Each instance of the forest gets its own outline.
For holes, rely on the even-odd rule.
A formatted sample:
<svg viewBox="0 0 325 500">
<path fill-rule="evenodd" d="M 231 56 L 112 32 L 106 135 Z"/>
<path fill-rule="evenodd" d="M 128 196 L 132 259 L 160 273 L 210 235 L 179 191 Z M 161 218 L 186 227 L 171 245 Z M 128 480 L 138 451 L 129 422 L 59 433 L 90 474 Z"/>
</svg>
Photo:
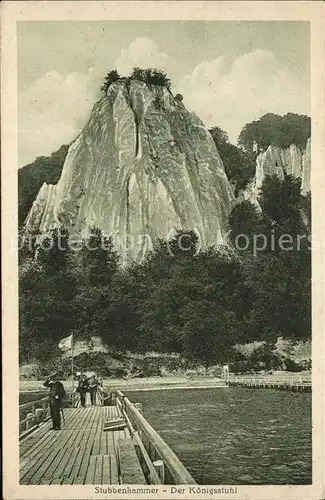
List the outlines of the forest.
<svg viewBox="0 0 325 500">
<path fill-rule="evenodd" d="M 177 244 L 182 233 L 176 234 L 169 242 L 159 241 L 143 262 L 122 268 L 111 240 L 104 237 L 98 228 L 90 228 L 89 237 L 81 241 L 77 251 L 70 243 L 68 230 L 61 228 L 43 238 L 41 245 L 36 243 L 36 235 L 21 233 L 19 260 L 20 363 L 41 359 L 45 364 L 58 354 L 57 343 L 73 331 L 76 339 L 89 339 L 93 336 L 98 336 L 115 351 L 179 353 L 186 359 L 199 362 L 206 366 L 227 362 L 234 363 L 241 361 L 232 346 L 256 340 L 267 342 L 260 355 L 271 369 L 277 361 L 272 350 L 278 337 L 295 341 L 311 339 L 311 264 L 310 239 L 310 196 L 300 196 L 300 181 L 289 176 L 283 181 L 271 176 L 265 179 L 259 201 L 262 211 L 247 201 L 235 205 L 229 217 L 230 246 L 197 251 L 197 237 L 193 231 L 185 232 L 188 243 L 185 251 Z M 290 235 L 294 243 L 291 249 L 272 244 L 284 234 Z M 267 243 L 263 251 L 257 251 L 253 244 L 255 234 L 264 234 Z M 241 234 L 247 235 L 249 245 L 236 247 L 236 242 Z"/>
<path fill-rule="evenodd" d="M 265 177 L 259 199 L 260 210 L 248 201 L 236 201 L 230 214 L 228 224 L 230 245 L 201 250 L 195 231 L 179 232 L 169 241 L 159 240 L 143 262 L 123 267 L 111 239 L 104 236 L 97 227 L 89 228 L 89 237 L 73 245 L 67 229 L 62 227 L 39 239 L 39 235 L 26 233 L 24 222 L 43 182 L 56 184 L 60 177 L 69 146 L 65 145 L 48 157 L 39 157 L 32 163 L 20 169 L 18 175 L 19 197 L 19 346 L 20 364 L 37 360 L 48 363 L 58 356 L 58 341 L 74 332 L 74 339 L 89 341 L 95 335 L 119 355 L 128 352 L 140 353 L 153 352 L 170 354 L 177 353 L 190 363 L 201 363 L 206 367 L 227 362 L 234 366 L 243 363 L 243 356 L 234 346 L 256 341 L 264 341 L 254 362 L 259 361 L 268 369 L 276 368 L 279 359 L 274 355 L 274 347 L 278 338 L 301 341 L 311 339 L 311 193 L 304 197 L 300 193 L 300 180 L 289 176 L 282 181 L 275 177 Z M 219 127 L 210 128 L 210 132 L 223 162 L 227 176 L 237 196 L 254 176 L 257 154 L 271 145 L 286 147 L 293 143 L 303 150 L 310 135 L 310 117 L 289 113 L 283 116 L 269 113 L 259 119 L 245 125 L 239 135 L 238 146 L 230 143 L 227 133 Z M 171 82 L 165 73 L 156 69 L 134 68 L 127 80 L 137 79 L 151 85 L 165 86 L 170 92 Z M 109 86 L 121 78 L 116 69 L 108 72 L 102 85 L 103 99 Z M 186 250 L 178 243 L 182 237 L 187 241 Z M 175 99 L 184 99 L 178 94 Z"/>
</svg>

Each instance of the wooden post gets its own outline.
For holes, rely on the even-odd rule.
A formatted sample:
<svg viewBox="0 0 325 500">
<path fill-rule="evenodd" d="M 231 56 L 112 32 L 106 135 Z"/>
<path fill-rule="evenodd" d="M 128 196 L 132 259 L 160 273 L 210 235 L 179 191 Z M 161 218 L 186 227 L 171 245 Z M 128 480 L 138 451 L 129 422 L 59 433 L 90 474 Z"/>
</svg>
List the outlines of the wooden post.
<svg viewBox="0 0 325 500">
<path fill-rule="evenodd" d="M 138 410 L 141 415 L 143 415 L 143 410 L 142 403 L 134 403 L 134 407 Z M 140 439 L 144 438 L 143 437 L 142 431 L 141 428 L 137 428 Z"/>
<path fill-rule="evenodd" d="M 164 464 L 163 460 L 157 460 L 153 462 L 153 465 L 160 479 L 162 484 L 164 484 L 165 479 L 165 475 Z"/>
<path fill-rule="evenodd" d="M 36 423 L 40 423 L 43 419 L 44 418 L 44 414 L 43 409 L 39 408 L 35 410 L 35 417 Z"/>
<path fill-rule="evenodd" d="M 26 417 L 26 431 L 30 429 L 33 426 L 34 422 L 34 417 L 33 413 L 28 413 Z"/>
<path fill-rule="evenodd" d="M 42 400 L 42 402 L 41 403 L 44 414 L 44 418 L 46 418 L 48 416 L 48 412 L 49 404 L 48 400 Z"/>
<path fill-rule="evenodd" d="M 142 414 L 143 414 L 143 410 L 142 403 L 134 403 L 134 407 Z"/>
<path fill-rule="evenodd" d="M 111 405 L 114 406 L 116 405 L 116 391 L 112 390 L 114 391 L 110 391 L 110 395 Z"/>
</svg>

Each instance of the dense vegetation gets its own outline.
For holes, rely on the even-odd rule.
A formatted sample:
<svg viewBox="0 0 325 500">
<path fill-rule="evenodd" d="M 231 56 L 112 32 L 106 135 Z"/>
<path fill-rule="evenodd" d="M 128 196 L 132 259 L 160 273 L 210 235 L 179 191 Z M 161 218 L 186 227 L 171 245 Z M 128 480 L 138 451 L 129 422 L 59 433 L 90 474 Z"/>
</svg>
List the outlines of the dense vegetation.
<svg viewBox="0 0 325 500">
<path fill-rule="evenodd" d="M 63 228 L 47 235 L 41 245 L 35 245 L 35 235 L 28 235 L 34 244 L 20 247 L 19 258 L 20 362 L 39 360 L 48 364 L 59 355 L 58 341 L 74 331 L 75 338 L 90 341 L 92 336 L 98 336 L 119 356 L 126 357 L 126 352 L 143 353 L 150 351 L 170 354 L 177 353 L 182 357 L 168 358 L 171 365 L 201 363 L 207 366 L 230 361 L 232 369 L 250 369 L 259 366 L 269 369 L 278 367 L 280 362 L 275 350 L 276 339 L 305 340 L 311 337 L 311 319 L 310 194 L 303 198 L 300 194 L 300 181 L 289 176 L 283 181 L 271 176 L 265 179 L 259 201 L 261 212 L 248 201 L 235 204 L 229 218 L 231 248 L 211 248 L 197 253 L 198 239 L 193 231 L 186 232 L 187 251 L 182 251 L 178 244 L 182 231 L 169 241 L 159 241 L 143 263 L 122 268 L 111 240 L 104 237 L 97 228 L 91 228 L 88 239 L 82 239 L 79 252 L 69 246 L 69 233 Z M 228 178 L 234 183 L 236 192 L 245 187 L 254 174 L 257 151 L 272 145 L 287 147 L 293 142 L 303 149 L 310 134 L 310 118 L 289 113 L 283 117 L 268 113 L 259 120 L 246 125 L 239 136 L 239 148 L 230 143 L 227 134 L 218 127 L 211 128 L 210 132 L 223 161 Z M 40 157 L 19 171 L 19 225 L 23 223 L 43 182 L 57 184 L 69 146 L 64 145 L 49 157 Z M 160 70 L 134 68 L 127 81 L 134 79 L 170 89 L 170 79 Z M 101 91 L 106 92 L 110 85 L 122 77 L 114 70 L 107 74 Z M 249 353 L 233 347 L 253 341 L 265 342 Z M 105 354 L 95 354 L 92 361 L 105 368 Z M 147 368 L 149 374 L 157 374 L 159 369 L 150 361 Z M 80 356 L 75 366 L 86 367 L 88 358 Z M 290 370 L 289 358 L 285 361 Z"/>
<path fill-rule="evenodd" d="M 235 195 L 240 190 L 245 188 L 249 180 L 254 177 L 256 165 L 256 154 L 252 151 L 237 147 L 229 142 L 229 139 L 227 133 L 219 127 L 215 127 L 209 130 L 215 143 L 224 165 L 227 176 L 230 181 L 235 183 Z"/>
<path fill-rule="evenodd" d="M 19 226 L 23 223 L 43 183 L 56 184 L 60 178 L 63 166 L 68 150 L 69 145 L 62 145 L 60 149 L 54 152 L 48 157 L 43 156 L 35 158 L 35 161 L 25 166 L 18 171 L 18 189 L 19 209 L 18 213 L 19 221 Z"/>
<path fill-rule="evenodd" d="M 283 116 L 271 113 L 269 113 L 257 120 L 245 125 L 239 136 L 238 144 L 248 151 L 253 151 L 254 147 L 260 150 L 264 150 L 270 145 L 286 148 L 295 143 L 300 149 L 305 149 L 307 140 L 311 135 L 311 121 L 308 116 L 289 113 Z"/>
<path fill-rule="evenodd" d="M 100 89 L 105 93 L 107 91 L 111 84 L 121 79 L 129 82 L 132 80 L 136 80 L 141 81 L 149 85 L 155 85 L 171 89 L 171 82 L 169 78 L 166 73 L 160 70 L 153 68 L 142 69 L 138 67 L 134 67 L 132 73 L 127 77 L 122 77 L 115 69 L 108 72 Z"/>
<path fill-rule="evenodd" d="M 92 228 L 88 239 L 82 241 L 81 249 L 77 252 L 68 245 L 68 233 L 64 230 L 52 232 L 45 243 L 51 250 L 39 248 L 33 257 L 33 251 L 21 250 L 20 280 L 20 358 L 22 362 L 37 359 L 46 361 L 59 354 L 57 346 L 59 340 L 74 331 L 77 339 L 89 339 L 93 335 L 99 335 L 106 344 L 120 351 L 180 353 L 187 360 L 201 362 L 207 366 L 229 361 L 235 365 L 242 359 L 232 346 L 255 340 L 264 340 L 268 344 L 259 352 L 265 366 L 272 366 L 272 350 L 277 337 L 281 336 L 285 339 L 303 340 L 311 337 L 311 269 L 308 230 L 301 218 L 301 209 L 306 207 L 307 200 L 300 197 L 298 181 L 290 177 L 282 182 L 272 177 L 265 180 L 260 201 L 263 211 L 259 212 L 247 201 L 235 206 L 229 220 L 230 238 L 234 245 L 232 249 L 210 249 L 196 253 L 197 238 L 194 232 L 186 232 L 188 251 L 181 250 L 178 244 L 179 232 L 170 242 L 160 241 L 142 264 L 135 264 L 125 269 L 119 267 L 119 260 L 111 241 L 104 238 L 98 229 Z M 293 249 L 289 250 L 272 244 L 272 238 L 276 240 L 283 234 L 290 234 L 294 240 Z M 256 234 L 266 235 L 267 244 L 264 250 L 257 250 L 252 243 Z M 237 243 L 244 234 L 249 240 L 248 246 Z M 297 238 L 303 236 L 298 250 Z"/>
</svg>

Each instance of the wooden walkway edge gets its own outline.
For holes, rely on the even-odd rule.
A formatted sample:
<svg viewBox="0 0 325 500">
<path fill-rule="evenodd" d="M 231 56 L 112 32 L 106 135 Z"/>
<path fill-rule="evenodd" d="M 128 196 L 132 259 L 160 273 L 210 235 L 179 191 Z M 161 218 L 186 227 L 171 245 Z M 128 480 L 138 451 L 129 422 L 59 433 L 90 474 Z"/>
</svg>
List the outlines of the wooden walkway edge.
<svg viewBox="0 0 325 500">
<path fill-rule="evenodd" d="M 20 485 L 41 485 L 62 484 L 73 485 L 146 484 L 175 484 L 174 479 L 182 478 L 182 484 L 196 484 L 192 477 L 169 447 L 152 428 L 139 411 L 139 406 L 130 402 L 122 393 L 116 392 L 116 406 L 105 406 L 71 407 L 64 410 L 64 421 L 61 420 L 61 430 L 51 430 L 51 421 L 43 421 L 29 433 L 23 432 L 23 436 L 20 440 Z M 123 419 L 124 425 L 109 431 L 109 425 L 104 426 L 106 421 L 117 421 Z"/>
</svg>

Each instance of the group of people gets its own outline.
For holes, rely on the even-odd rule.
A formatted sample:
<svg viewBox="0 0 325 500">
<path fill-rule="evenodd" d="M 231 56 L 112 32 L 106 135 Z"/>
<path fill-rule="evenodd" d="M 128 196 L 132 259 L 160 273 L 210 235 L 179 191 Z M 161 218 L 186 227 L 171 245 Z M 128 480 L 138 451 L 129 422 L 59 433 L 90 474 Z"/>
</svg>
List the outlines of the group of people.
<svg viewBox="0 0 325 500">
<path fill-rule="evenodd" d="M 88 391 L 90 395 L 91 405 L 95 405 L 97 401 L 97 396 L 98 388 L 103 383 L 99 380 L 93 375 L 88 378 L 83 372 L 79 376 L 78 385 L 76 389 L 80 396 L 80 400 L 81 406 L 85 407 L 86 403 L 86 395 Z"/>
<path fill-rule="evenodd" d="M 58 373 L 55 372 L 51 374 L 49 378 L 44 382 L 44 386 L 50 389 L 49 393 L 50 405 L 50 411 L 52 422 L 52 430 L 60 430 L 61 426 L 61 410 L 63 414 L 63 399 L 66 393 L 64 386 L 59 380 Z M 91 406 L 96 404 L 98 388 L 102 386 L 102 380 L 98 379 L 93 375 L 88 378 L 85 373 L 80 373 L 76 390 L 80 395 L 80 400 L 81 406 L 85 407 L 86 403 L 86 395 L 88 391 L 90 394 Z"/>
</svg>

